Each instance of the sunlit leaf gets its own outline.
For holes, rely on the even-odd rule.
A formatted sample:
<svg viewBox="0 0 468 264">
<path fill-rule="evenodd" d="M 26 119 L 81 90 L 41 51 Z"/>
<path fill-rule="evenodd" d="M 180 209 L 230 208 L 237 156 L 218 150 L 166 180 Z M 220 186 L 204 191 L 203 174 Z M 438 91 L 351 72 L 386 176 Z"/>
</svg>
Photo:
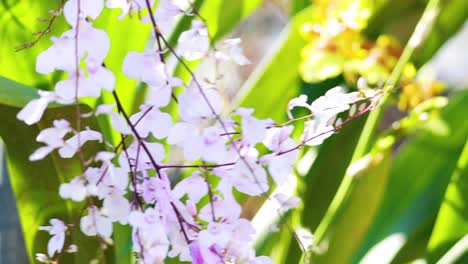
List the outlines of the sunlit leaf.
<svg viewBox="0 0 468 264">
<path fill-rule="evenodd" d="M 20 51 L 16 53 L 16 48 L 27 42 L 32 42 L 39 36 L 32 33 L 45 30 L 49 22 L 39 22 L 38 18 L 52 19 L 52 15 L 47 12 L 50 10 L 57 10 L 61 6 L 60 1 L 1 1 L 0 6 L 0 59 L 0 75 L 24 84 L 45 89 L 49 89 L 55 75 L 59 77 L 60 73 L 56 73 L 45 76 L 36 73 L 35 68 L 36 66 L 35 61 L 38 54 L 53 44 L 49 37 L 58 36 L 66 29 L 65 21 L 62 16 L 55 20 L 50 29 L 49 33 L 45 35 L 33 46 Z"/>
</svg>

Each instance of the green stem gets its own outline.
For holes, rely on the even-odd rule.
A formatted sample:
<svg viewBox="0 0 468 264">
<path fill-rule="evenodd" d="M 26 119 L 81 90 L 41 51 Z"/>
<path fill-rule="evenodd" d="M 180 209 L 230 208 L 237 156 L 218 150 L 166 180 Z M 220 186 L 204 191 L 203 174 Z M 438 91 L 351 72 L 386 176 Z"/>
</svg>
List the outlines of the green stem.
<svg viewBox="0 0 468 264">
<path fill-rule="evenodd" d="M 384 94 L 379 105 L 370 113 L 362 132 L 351 161 L 351 164 L 360 159 L 370 151 L 373 145 L 377 129 L 385 107 L 388 102 L 390 97 L 390 93 L 396 85 L 399 82 L 405 66 L 411 58 L 415 50 L 423 41 L 425 37 L 432 27 L 437 14 L 440 0 L 430 0 L 410 39 L 390 76 L 384 86 Z M 346 174 L 325 216 L 318 227 L 315 234 L 315 241 L 316 245 L 320 245 L 330 232 L 334 222 L 338 220 L 340 214 L 347 208 L 347 199 L 353 192 L 356 180 L 352 175 Z"/>
</svg>

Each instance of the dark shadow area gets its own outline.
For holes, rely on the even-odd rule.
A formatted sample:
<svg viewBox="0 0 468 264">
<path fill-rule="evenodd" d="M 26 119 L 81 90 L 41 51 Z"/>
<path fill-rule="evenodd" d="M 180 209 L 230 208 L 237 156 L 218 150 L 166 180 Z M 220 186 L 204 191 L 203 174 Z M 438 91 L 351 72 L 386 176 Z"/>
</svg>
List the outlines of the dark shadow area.
<svg viewBox="0 0 468 264">
<path fill-rule="evenodd" d="M 1 162 L 2 166 L 0 166 L 1 170 L 0 175 L 0 264 L 8 264 L 15 263 L 19 264 L 24 263 L 29 263 L 25 248 L 25 245 L 17 211 L 14 195 L 11 188 L 6 165 L 6 161 L 2 158 Z"/>
</svg>

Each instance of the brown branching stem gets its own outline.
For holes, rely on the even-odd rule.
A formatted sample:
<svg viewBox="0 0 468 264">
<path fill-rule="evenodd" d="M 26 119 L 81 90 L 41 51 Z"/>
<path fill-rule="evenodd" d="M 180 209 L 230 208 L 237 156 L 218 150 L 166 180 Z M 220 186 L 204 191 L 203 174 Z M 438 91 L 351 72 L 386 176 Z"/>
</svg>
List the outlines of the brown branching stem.
<svg viewBox="0 0 468 264">
<path fill-rule="evenodd" d="M 54 23 L 58 17 L 62 14 L 64 5 L 65 4 L 65 0 L 61 0 L 60 6 L 55 10 L 52 10 L 52 18 L 50 18 L 48 23 L 45 29 L 36 33 L 39 35 L 33 41 L 24 43 L 23 45 L 16 47 L 15 51 L 18 52 L 28 48 L 30 48 L 37 44 L 42 38 L 50 32 Z M 43 19 L 40 20 L 43 21 Z"/>
</svg>

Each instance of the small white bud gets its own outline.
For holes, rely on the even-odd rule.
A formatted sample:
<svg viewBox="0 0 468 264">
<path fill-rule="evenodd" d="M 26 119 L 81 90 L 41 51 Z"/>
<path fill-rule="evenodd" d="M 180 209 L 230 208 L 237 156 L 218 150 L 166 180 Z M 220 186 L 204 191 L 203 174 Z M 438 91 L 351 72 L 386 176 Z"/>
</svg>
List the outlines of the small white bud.
<svg viewBox="0 0 468 264">
<path fill-rule="evenodd" d="M 36 256 L 36 260 L 43 263 L 50 263 L 50 261 L 47 255 L 41 253 L 37 253 Z"/>
<path fill-rule="evenodd" d="M 357 82 L 357 86 L 358 90 L 362 91 L 368 89 L 368 84 L 366 79 L 362 77 L 360 77 Z"/>
<path fill-rule="evenodd" d="M 335 123 L 335 127 L 340 127 L 343 123 L 343 122 L 342 118 L 338 118 Z"/>
<path fill-rule="evenodd" d="M 356 113 L 357 108 L 356 104 L 352 104 L 349 111 L 349 115 L 350 117 L 355 115 Z"/>
<path fill-rule="evenodd" d="M 429 114 L 426 112 L 422 113 L 419 115 L 419 120 L 422 121 L 427 121 L 429 118 Z"/>
<path fill-rule="evenodd" d="M 358 112 L 362 112 L 367 106 L 367 104 L 365 103 L 361 103 L 358 108 Z"/>
<path fill-rule="evenodd" d="M 65 251 L 68 253 L 74 253 L 78 251 L 78 249 L 77 245 L 73 244 L 71 244 Z"/>
<path fill-rule="evenodd" d="M 271 224 L 269 228 L 270 232 L 271 232 L 275 233 L 279 231 L 280 229 L 278 224 L 272 224 L 272 226 Z"/>
</svg>

